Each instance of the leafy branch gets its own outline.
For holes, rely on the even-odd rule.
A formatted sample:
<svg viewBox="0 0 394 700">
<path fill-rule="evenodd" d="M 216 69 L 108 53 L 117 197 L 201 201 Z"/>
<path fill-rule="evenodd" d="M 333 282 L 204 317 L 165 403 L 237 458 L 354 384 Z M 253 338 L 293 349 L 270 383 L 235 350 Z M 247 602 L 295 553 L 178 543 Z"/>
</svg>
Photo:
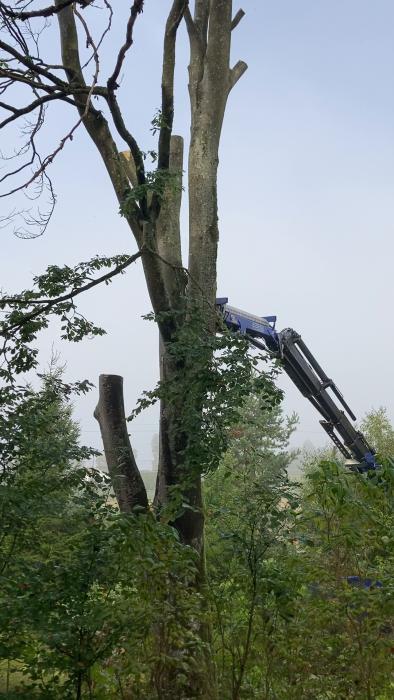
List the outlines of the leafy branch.
<svg viewBox="0 0 394 700">
<path fill-rule="evenodd" d="M 166 191 L 178 192 L 183 188 L 180 184 L 179 172 L 159 169 L 154 171 L 150 171 L 145 174 L 145 180 L 144 184 L 136 185 L 126 193 L 120 207 L 120 215 L 127 217 L 134 213 L 138 206 L 138 203 L 142 201 L 149 201 L 154 195 L 161 201 Z"/>
<path fill-rule="evenodd" d="M 89 261 L 80 263 L 73 268 L 68 265 L 61 267 L 55 265 L 49 266 L 44 274 L 33 278 L 34 288 L 12 296 L 0 295 L 0 311 L 5 315 L 0 324 L 0 335 L 3 339 L 3 345 L 0 349 L 0 378 L 13 383 L 16 375 L 37 367 L 37 349 L 30 346 L 40 331 L 48 327 L 51 314 L 61 319 L 62 338 L 77 342 L 87 336 L 102 335 L 106 332 L 86 319 L 76 308 L 74 300 L 79 295 L 101 284 L 109 284 L 115 276 L 122 274 L 134 262 L 141 257 L 144 251 L 140 250 L 133 255 L 120 255 L 109 257 L 96 256 Z M 114 267 L 110 271 L 97 277 L 95 275 L 100 269 Z"/>
</svg>

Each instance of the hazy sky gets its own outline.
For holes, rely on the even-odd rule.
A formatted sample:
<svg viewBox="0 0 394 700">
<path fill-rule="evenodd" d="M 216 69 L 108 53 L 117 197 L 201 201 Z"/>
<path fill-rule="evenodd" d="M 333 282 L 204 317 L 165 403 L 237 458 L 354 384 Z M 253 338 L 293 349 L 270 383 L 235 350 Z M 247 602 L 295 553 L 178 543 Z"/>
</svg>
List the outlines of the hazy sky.
<svg viewBox="0 0 394 700">
<path fill-rule="evenodd" d="M 392 320 L 394 237 L 394 5 L 392 0 L 270 0 L 244 0 L 246 15 L 233 36 L 233 61 L 243 58 L 250 68 L 230 96 L 220 152 L 220 205 L 219 295 L 228 296 L 231 304 L 258 314 L 277 314 L 279 328 L 290 326 L 298 330 L 359 417 L 374 406 L 386 405 L 393 419 L 393 365 L 394 333 Z M 59 197 L 55 215 L 46 236 L 32 241 L 19 240 L 8 230 L 2 230 L 1 286 L 11 292 L 30 285 L 31 276 L 42 271 L 49 263 L 72 264 L 98 254 L 112 254 L 136 250 L 130 232 L 120 216 L 110 183 L 92 144 L 81 129 L 52 167 L 52 175 Z M 102 371 L 123 374 L 128 411 L 144 389 L 151 388 L 157 378 L 157 340 L 154 326 L 140 318 L 151 309 L 139 264 L 111 286 L 91 293 L 80 305 L 85 314 L 105 327 L 109 335 L 74 346 L 58 341 L 55 328 L 41 339 L 43 365 L 49 359 L 52 342 L 61 353 L 69 377 L 96 380 Z M 160 60 L 163 24 L 169 0 L 146 0 L 146 10 L 135 26 L 135 43 L 128 59 L 119 98 L 129 126 L 144 149 L 151 147 L 150 121 L 160 101 Z M 284 377 L 287 411 L 297 411 L 302 419 L 294 444 L 326 442 L 315 412 Z M 187 49 L 183 28 L 178 54 L 175 132 L 188 138 Z M 156 414 L 152 410 L 131 426 L 142 469 L 151 466 L 150 438 L 156 429 Z M 96 391 L 75 406 L 84 441 L 100 447 L 99 429 L 91 414 L 97 398 Z M 51 109 L 44 144 L 49 149 L 55 147 L 66 126 L 72 124 L 73 112 Z M 117 22 L 102 61 L 104 81 L 123 36 L 122 21 Z M 56 56 L 56 24 L 48 37 L 48 49 Z M 1 133 L 1 151 L 11 147 L 11 142 Z M 8 205 L 2 199 L 2 214 Z"/>
</svg>

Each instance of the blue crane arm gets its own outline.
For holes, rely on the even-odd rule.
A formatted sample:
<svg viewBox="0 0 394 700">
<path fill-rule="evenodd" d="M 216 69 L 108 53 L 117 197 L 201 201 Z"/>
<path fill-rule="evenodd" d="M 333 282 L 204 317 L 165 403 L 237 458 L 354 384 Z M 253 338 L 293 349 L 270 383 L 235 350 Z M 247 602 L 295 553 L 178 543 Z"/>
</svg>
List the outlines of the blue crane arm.
<svg viewBox="0 0 394 700">
<path fill-rule="evenodd" d="M 253 346 L 266 350 L 280 360 L 284 370 L 303 395 L 307 398 L 322 416 L 320 423 L 335 445 L 347 459 L 356 461 L 358 471 L 362 472 L 377 468 L 375 452 L 361 432 L 356 429 L 352 423 L 356 418 L 333 381 L 328 377 L 298 333 L 292 329 L 285 329 L 279 332 L 275 328 L 276 316 L 259 317 L 228 305 L 228 299 L 224 297 L 216 300 L 216 304 L 228 329 L 244 334 Z"/>
</svg>

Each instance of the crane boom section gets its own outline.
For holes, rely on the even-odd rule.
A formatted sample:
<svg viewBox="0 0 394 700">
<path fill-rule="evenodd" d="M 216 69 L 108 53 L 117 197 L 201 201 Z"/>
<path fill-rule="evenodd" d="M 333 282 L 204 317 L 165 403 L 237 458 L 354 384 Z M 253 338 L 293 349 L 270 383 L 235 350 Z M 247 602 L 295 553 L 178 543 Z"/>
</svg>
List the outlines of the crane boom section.
<svg viewBox="0 0 394 700">
<path fill-rule="evenodd" d="M 366 471 L 377 468 L 375 453 L 365 438 L 351 423 L 357 419 L 335 384 L 326 374 L 298 333 L 292 329 L 285 329 L 280 332 L 275 330 L 276 316 L 259 317 L 228 305 L 228 298 L 219 298 L 216 303 L 225 323 L 229 329 L 240 332 L 245 335 L 253 346 L 266 350 L 281 361 L 284 370 L 305 398 L 309 400 L 322 417 L 320 423 L 335 445 L 345 457 L 356 461 L 358 471 Z M 336 403 L 341 404 L 342 410 Z"/>
</svg>

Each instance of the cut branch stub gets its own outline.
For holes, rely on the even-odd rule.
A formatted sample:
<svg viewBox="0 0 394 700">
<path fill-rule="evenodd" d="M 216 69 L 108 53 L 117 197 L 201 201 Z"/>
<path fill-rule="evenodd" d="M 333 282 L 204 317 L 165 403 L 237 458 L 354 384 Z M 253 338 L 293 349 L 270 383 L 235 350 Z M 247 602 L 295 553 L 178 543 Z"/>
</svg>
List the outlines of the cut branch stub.
<svg viewBox="0 0 394 700">
<path fill-rule="evenodd" d="M 126 513 L 132 512 L 134 508 L 139 507 L 145 510 L 149 507 L 146 490 L 135 460 L 128 433 L 125 415 L 123 392 L 123 378 L 118 375 L 110 375 L 102 374 L 99 379 L 99 402 L 93 414 L 99 423 L 109 473 L 113 487 L 121 512 Z"/>
<path fill-rule="evenodd" d="M 242 8 L 238 10 L 231 23 L 231 31 L 233 31 L 238 25 L 242 19 L 245 15 L 245 12 Z"/>
<path fill-rule="evenodd" d="M 229 88 L 231 90 L 242 76 L 248 68 L 247 64 L 243 60 L 239 60 L 230 71 Z"/>
<path fill-rule="evenodd" d="M 130 150 L 126 150 L 119 153 L 120 159 L 124 168 L 127 177 L 132 187 L 138 187 L 138 180 L 137 176 L 135 163 L 132 155 Z"/>
</svg>

